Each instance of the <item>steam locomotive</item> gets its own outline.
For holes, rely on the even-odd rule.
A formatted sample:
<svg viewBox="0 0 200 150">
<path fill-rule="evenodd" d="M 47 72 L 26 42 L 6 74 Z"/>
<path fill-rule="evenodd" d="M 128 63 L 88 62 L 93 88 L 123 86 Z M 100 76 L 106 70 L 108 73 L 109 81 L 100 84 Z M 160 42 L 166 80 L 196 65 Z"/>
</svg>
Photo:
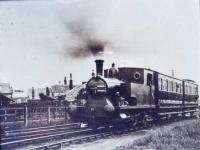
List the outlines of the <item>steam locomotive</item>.
<svg viewBox="0 0 200 150">
<path fill-rule="evenodd" d="M 89 126 L 94 127 L 110 125 L 117 125 L 122 122 L 128 125 L 132 125 L 137 123 L 146 124 L 147 122 L 154 121 L 156 122 L 162 119 L 191 116 L 195 115 L 198 105 L 198 86 L 193 80 L 184 80 L 160 73 L 151 69 L 141 68 L 130 68 L 124 67 L 116 69 L 113 63 L 111 69 L 104 70 L 104 77 L 103 74 L 103 60 L 96 60 L 96 76 L 93 74 L 92 78 L 86 83 L 84 88 L 80 91 L 75 104 L 71 104 L 69 107 L 69 111 L 72 119 L 87 123 Z"/>
</svg>

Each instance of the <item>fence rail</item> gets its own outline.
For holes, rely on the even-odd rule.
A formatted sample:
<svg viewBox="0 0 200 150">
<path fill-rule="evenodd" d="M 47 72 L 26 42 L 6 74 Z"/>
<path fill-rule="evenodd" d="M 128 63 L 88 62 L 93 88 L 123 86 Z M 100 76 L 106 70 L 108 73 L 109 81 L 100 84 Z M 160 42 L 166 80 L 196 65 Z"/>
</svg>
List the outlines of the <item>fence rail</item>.
<svg viewBox="0 0 200 150">
<path fill-rule="evenodd" d="M 10 129 L 19 127 L 21 128 L 25 128 L 37 126 L 41 126 L 51 124 L 57 124 L 65 122 L 65 124 L 68 120 L 68 111 L 67 106 L 51 106 L 49 105 L 41 107 L 35 106 L 27 106 L 27 105 L 23 107 L 9 108 L 0 108 L 0 118 L 1 122 L 0 124 L 2 129 L 6 130 L 7 128 Z"/>
</svg>

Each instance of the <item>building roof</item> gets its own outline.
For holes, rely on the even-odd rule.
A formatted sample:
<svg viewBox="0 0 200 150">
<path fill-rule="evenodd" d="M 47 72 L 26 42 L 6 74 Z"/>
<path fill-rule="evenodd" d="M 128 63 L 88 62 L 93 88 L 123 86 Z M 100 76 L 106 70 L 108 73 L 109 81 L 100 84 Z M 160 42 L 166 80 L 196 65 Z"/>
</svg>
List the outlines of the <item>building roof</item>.
<svg viewBox="0 0 200 150">
<path fill-rule="evenodd" d="M 69 90 L 69 86 L 65 85 L 53 85 L 51 86 L 52 92 L 57 93 L 67 93 L 65 92 Z"/>
<path fill-rule="evenodd" d="M 11 87 L 9 83 L 0 83 L 0 93 L 4 94 L 5 95 L 9 95 L 13 93 L 11 92 L 13 92 Z"/>
</svg>

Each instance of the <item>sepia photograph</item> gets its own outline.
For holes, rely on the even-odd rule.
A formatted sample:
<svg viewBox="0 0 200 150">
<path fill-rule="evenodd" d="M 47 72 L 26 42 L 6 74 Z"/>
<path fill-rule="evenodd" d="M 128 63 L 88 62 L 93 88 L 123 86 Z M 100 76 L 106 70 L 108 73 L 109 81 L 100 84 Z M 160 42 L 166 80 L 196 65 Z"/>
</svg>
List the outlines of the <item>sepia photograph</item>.
<svg viewBox="0 0 200 150">
<path fill-rule="evenodd" d="M 1 132 L 0 143 L 0 150 L 200 150 L 200 100 L 199 96 L 200 74 L 200 0 L 195 0 L 0 0 L 0 128 Z"/>
</svg>

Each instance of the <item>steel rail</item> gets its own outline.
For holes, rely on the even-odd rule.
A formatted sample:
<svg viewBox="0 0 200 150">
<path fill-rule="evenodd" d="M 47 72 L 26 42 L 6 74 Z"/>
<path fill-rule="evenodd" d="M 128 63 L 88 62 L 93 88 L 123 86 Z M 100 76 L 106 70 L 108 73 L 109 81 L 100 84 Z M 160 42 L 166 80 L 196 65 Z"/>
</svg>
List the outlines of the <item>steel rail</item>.
<svg viewBox="0 0 200 150">
<path fill-rule="evenodd" d="M 5 133 L 11 133 L 26 132 L 33 131 L 37 130 L 50 129 L 54 128 L 67 126 L 68 127 L 72 126 L 79 125 L 79 123 L 71 123 L 69 124 L 55 125 L 40 127 L 28 128 L 26 129 L 12 130 L 5 131 Z"/>
<path fill-rule="evenodd" d="M 44 130 L 43 132 L 41 131 L 42 132 L 37 132 L 33 134 L 29 133 L 29 134 L 14 135 L 9 137 L 3 137 L 1 138 L 1 142 L 17 141 L 18 140 L 28 139 L 36 137 L 46 136 L 49 135 L 58 134 L 70 132 L 77 130 L 77 128 L 60 128 L 62 129 Z"/>
<path fill-rule="evenodd" d="M 46 135 L 38 137 L 31 138 L 27 139 L 17 140 L 18 141 L 5 142 L 0 144 L 0 147 L 4 149 L 5 148 L 9 148 L 14 146 L 18 146 L 30 143 L 45 141 L 56 138 L 63 138 L 68 136 L 73 135 L 84 133 L 86 133 L 94 130 L 90 129 L 81 129 L 83 130 L 79 129 L 81 130 L 75 131 L 65 132 L 57 134 L 50 135 Z"/>
<path fill-rule="evenodd" d="M 63 147 L 68 146 L 71 144 L 77 144 L 83 142 L 91 141 L 97 139 L 108 137 L 112 135 L 111 132 L 104 132 L 106 133 L 102 133 L 90 135 L 77 138 L 75 138 L 61 142 L 59 142 L 52 144 L 41 146 L 29 149 L 32 150 L 42 150 L 55 149 L 59 149 Z"/>
</svg>

